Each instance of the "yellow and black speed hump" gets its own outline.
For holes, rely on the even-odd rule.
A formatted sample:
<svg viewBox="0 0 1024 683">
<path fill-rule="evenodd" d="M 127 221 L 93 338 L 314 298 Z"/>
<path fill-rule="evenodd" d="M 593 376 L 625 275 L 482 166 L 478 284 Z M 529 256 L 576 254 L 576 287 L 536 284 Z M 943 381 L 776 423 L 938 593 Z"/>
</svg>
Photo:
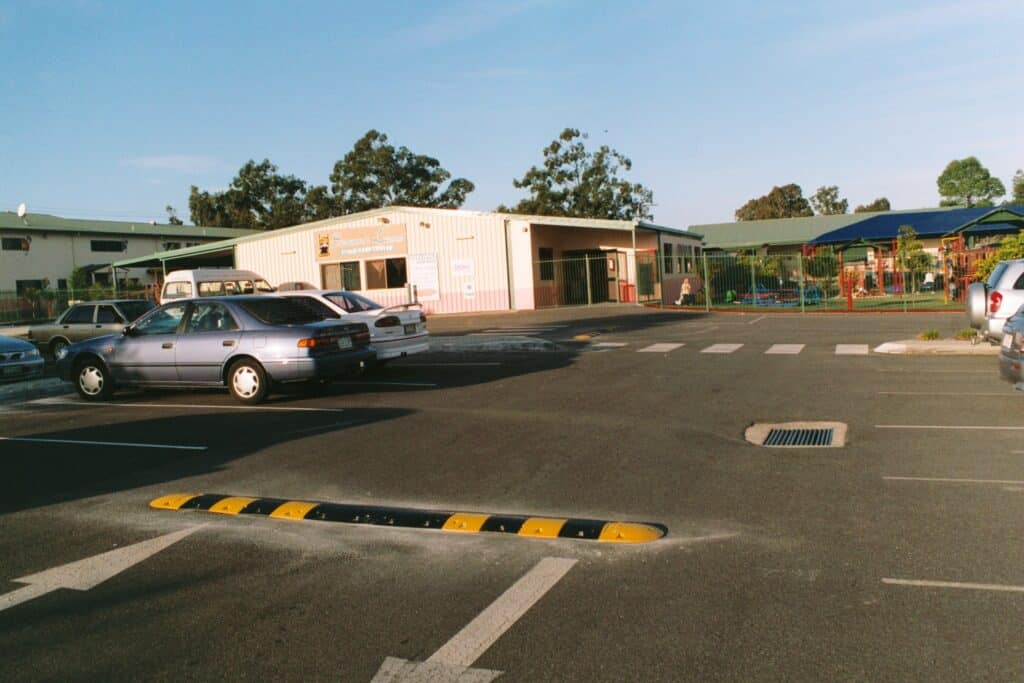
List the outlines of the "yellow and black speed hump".
<svg viewBox="0 0 1024 683">
<path fill-rule="evenodd" d="M 615 543 L 645 543 L 658 540 L 668 532 L 661 524 L 583 519 L 436 511 L 408 508 L 300 501 L 274 498 L 258 498 L 212 494 L 181 493 L 163 496 L 150 502 L 151 508 L 167 510 L 195 510 L 228 515 L 259 515 L 282 519 L 319 521 L 438 530 L 459 533 L 505 533 L 534 538 L 592 540 Z"/>
</svg>

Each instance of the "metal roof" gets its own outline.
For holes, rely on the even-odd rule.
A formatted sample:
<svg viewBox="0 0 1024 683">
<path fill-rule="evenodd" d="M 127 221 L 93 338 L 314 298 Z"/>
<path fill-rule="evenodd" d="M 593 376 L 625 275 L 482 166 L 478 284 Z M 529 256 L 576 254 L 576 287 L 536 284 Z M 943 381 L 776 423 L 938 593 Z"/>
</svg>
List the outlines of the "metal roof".
<svg viewBox="0 0 1024 683">
<path fill-rule="evenodd" d="M 156 237 L 174 237 L 193 238 L 197 237 L 218 238 L 231 238 L 251 234 L 256 231 L 247 229 L 161 224 L 142 222 L 111 221 L 82 219 L 71 219 L 45 214 L 28 214 L 22 218 L 14 212 L 5 211 L 0 213 L 0 229 L 22 232 L 35 231 L 85 233 L 116 235 L 136 235 Z"/>
<path fill-rule="evenodd" d="M 221 251 L 240 243 L 253 241 L 320 228 L 337 226 L 349 221 L 358 220 L 393 213 L 440 213 L 449 215 L 453 213 L 481 216 L 490 216 L 522 220 L 538 225 L 575 227 L 632 231 L 634 227 L 691 237 L 701 241 L 704 235 L 685 229 L 677 229 L 642 221 L 615 220 L 512 214 L 508 213 L 398 206 L 390 206 L 311 222 L 285 228 L 263 231 L 244 231 L 244 235 L 192 247 L 158 252 L 147 256 L 121 260 L 114 262 L 115 266 L 159 265 L 163 261 L 183 259 Z"/>
<path fill-rule="evenodd" d="M 931 237 L 944 236 L 965 227 L 972 226 L 989 214 L 998 211 L 1024 214 L 1024 207 L 971 207 L 969 208 L 951 208 L 875 214 L 865 220 L 824 233 L 809 241 L 810 244 L 842 244 L 857 240 L 874 241 L 884 241 L 898 239 L 900 226 L 909 225 L 916 231 L 919 237 Z"/>
<path fill-rule="evenodd" d="M 726 249 L 760 247 L 766 245 L 804 245 L 823 233 L 863 221 L 878 214 L 874 213 L 824 215 L 820 216 L 696 225 L 690 228 L 704 235 L 705 244 L 708 249 Z"/>
</svg>

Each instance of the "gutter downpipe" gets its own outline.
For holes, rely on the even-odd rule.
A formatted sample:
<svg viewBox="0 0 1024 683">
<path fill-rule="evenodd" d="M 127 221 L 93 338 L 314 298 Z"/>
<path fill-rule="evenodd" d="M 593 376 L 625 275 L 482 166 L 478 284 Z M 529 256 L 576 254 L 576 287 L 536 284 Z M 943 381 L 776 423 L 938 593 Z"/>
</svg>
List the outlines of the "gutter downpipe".
<svg viewBox="0 0 1024 683">
<path fill-rule="evenodd" d="M 509 310 L 516 310 L 513 267 L 513 256 L 510 237 L 511 229 L 511 219 L 507 217 L 503 217 L 506 254 L 506 268 L 508 292 L 508 302 Z M 532 233 L 530 237 L 532 242 Z"/>
<path fill-rule="evenodd" d="M 637 264 L 637 240 L 636 231 L 639 221 L 638 219 L 634 219 L 632 227 L 632 244 L 634 272 L 634 292 L 636 292 L 634 304 L 640 307 L 638 281 L 636 280 Z"/>
</svg>

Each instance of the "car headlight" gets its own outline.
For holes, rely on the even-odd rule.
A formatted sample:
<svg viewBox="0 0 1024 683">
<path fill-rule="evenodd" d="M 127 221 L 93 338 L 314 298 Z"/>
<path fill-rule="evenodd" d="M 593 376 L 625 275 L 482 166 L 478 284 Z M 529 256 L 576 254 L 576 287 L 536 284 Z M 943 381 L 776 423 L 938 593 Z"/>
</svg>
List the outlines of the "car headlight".
<svg viewBox="0 0 1024 683">
<path fill-rule="evenodd" d="M 56 355 L 56 360 L 60 360 L 64 358 L 68 355 L 68 346 L 64 346 L 59 349 Z"/>
<path fill-rule="evenodd" d="M 33 348 L 27 352 L 26 355 L 28 357 L 36 357 L 40 356 L 40 352 L 37 348 Z"/>
</svg>

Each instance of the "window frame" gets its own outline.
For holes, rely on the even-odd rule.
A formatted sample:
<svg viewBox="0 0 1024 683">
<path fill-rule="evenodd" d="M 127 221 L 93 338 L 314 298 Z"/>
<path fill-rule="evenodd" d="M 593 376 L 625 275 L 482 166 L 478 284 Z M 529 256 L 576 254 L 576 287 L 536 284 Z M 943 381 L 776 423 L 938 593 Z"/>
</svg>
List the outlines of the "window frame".
<svg viewBox="0 0 1024 683">
<path fill-rule="evenodd" d="M 408 283 L 408 266 L 407 257 L 403 256 L 401 257 L 391 257 L 379 259 L 371 259 L 363 262 L 366 273 L 365 291 L 375 291 L 385 289 L 397 289 L 404 288 Z M 383 263 L 384 267 L 381 273 L 383 280 L 383 286 L 377 286 L 377 283 L 371 282 L 370 272 L 371 264 Z M 400 261 L 402 265 L 403 280 L 400 284 L 391 282 L 391 265 Z"/>
</svg>

